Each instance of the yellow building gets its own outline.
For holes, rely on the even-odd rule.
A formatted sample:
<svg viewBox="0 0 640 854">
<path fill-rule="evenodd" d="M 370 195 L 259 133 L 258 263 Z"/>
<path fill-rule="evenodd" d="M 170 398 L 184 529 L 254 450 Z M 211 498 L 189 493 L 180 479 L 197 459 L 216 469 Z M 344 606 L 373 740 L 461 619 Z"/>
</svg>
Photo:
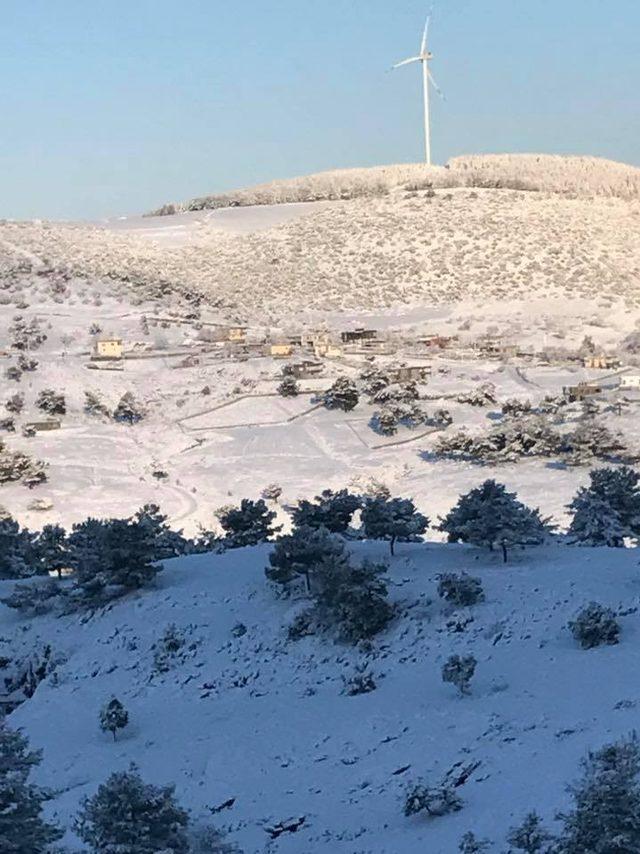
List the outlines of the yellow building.
<svg viewBox="0 0 640 854">
<path fill-rule="evenodd" d="M 314 355 L 319 358 L 340 358 L 344 353 L 343 348 L 330 342 L 325 342 L 323 343 L 316 343 L 314 347 Z"/>
<path fill-rule="evenodd" d="M 98 358 L 111 359 L 121 359 L 123 356 L 123 343 L 122 339 L 116 338 L 111 338 L 109 339 L 103 339 L 95 341 L 95 354 Z"/>
<path fill-rule="evenodd" d="M 293 353 L 294 348 L 292 344 L 282 343 L 276 344 L 270 344 L 270 355 L 275 358 L 285 358 L 290 357 Z"/>
<path fill-rule="evenodd" d="M 228 328 L 228 340 L 231 342 L 241 343 L 245 342 L 247 330 L 246 327 L 240 326 L 236 326 Z"/>
</svg>

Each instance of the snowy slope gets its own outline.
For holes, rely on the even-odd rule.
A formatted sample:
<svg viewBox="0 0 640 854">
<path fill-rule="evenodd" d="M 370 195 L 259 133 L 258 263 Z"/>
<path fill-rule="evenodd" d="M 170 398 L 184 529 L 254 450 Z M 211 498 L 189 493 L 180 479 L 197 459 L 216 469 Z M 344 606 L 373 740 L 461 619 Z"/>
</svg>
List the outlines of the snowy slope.
<svg viewBox="0 0 640 854">
<path fill-rule="evenodd" d="M 518 553 L 506 568 L 495 556 L 466 547 L 431 543 L 399 546 L 391 565 L 391 596 L 407 610 L 367 653 L 319 637 L 287 642 L 286 627 L 302 603 L 277 599 L 264 580 L 267 546 L 168 561 L 155 589 L 140 593 L 93 617 L 42 617 L 27 621 L 0 605 L 0 655 L 47 641 L 66 660 L 9 719 L 12 726 L 22 726 L 45 755 L 36 779 L 60 792 L 48 811 L 69 826 L 82 796 L 93 793 L 110 772 L 136 761 L 149 782 L 176 782 L 178 799 L 198 817 L 210 817 L 209 808 L 235 796 L 235 805 L 214 818 L 246 852 L 361 854 L 452 854 L 467 829 L 494 841 L 491 851 L 503 852 L 505 832 L 533 807 L 551 824 L 556 810 L 568 804 L 565 785 L 577 777 L 579 761 L 586 751 L 637 727 L 640 686 L 638 682 L 640 581 L 635 551 L 550 546 Z M 408 782 L 421 778 L 436 784 L 455 762 L 483 762 L 461 793 L 466 804 L 459 814 L 432 820 L 402 816 L 402 795 Z M 586 651 L 579 649 L 564 626 L 591 598 L 623 611 L 621 645 Z M 443 571 L 465 569 L 482 578 L 488 601 L 455 614 L 436 597 L 436 576 Z M 171 622 L 186 630 L 196 646 L 166 675 L 153 675 L 152 646 Z M 479 661 L 471 696 L 460 698 L 440 677 L 441 664 L 450 654 L 472 651 Z M 98 708 L 115 693 L 130 711 L 130 725 L 114 742 L 98 728 Z M 342 678 L 367 659 L 379 683 L 375 692 L 353 698 L 342 694 Z M 300 832 L 269 842 L 265 825 L 303 814 L 307 820 Z M 387 550 L 383 543 L 354 544 L 355 554 L 381 557 Z M 473 619 L 459 632 L 451 625 L 469 616 Z M 232 631 L 239 622 L 248 629 L 240 638 Z"/>
</svg>

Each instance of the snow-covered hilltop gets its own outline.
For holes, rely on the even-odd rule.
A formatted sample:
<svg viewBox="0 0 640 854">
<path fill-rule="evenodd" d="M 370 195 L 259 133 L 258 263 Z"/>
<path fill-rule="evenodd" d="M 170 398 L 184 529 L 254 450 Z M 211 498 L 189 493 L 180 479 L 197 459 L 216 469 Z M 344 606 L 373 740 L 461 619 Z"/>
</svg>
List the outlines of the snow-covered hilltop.
<svg viewBox="0 0 640 854">
<path fill-rule="evenodd" d="M 156 784 L 176 783 L 176 800 L 192 811 L 192 819 L 213 822 L 246 852 L 413 854 L 454 854 L 465 831 L 493 841 L 487 851 L 504 852 L 506 832 L 535 808 L 552 831 L 558 831 L 555 812 L 571 807 L 566 785 L 579 777 L 579 763 L 588 751 L 625 735 L 637 725 L 638 609 L 640 592 L 635 551 L 548 546 L 517 553 L 506 567 L 499 556 L 458 545 L 400 544 L 390 566 L 390 596 L 400 613 L 387 630 L 359 648 L 337 643 L 325 634 L 290 640 L 286 631 L 305 602 L 277 597 L 264 578 L 268 545 L 169 560 L 156 585 L 91 615 L 24 619 L 0 607 L 0 630 L 5 644 L 33 650 L 49 645 L 58 665 L 9 719 L 11 727 L 21 727 L 45 757 L 33 777 L 56 792 L 46 815 L 69 827 L 84 795 L 92 795 L 109 774 L 136 762 L 143 777 Z M 619 616 L 621 643 L 585 650 L 572 637 L 566 625 L 590 599 L 611 607 Z M 435 786 L 472 769 L 468 780 L 456 789 L 463 808 L 444 817 L 403 816 L 407 788 L 419 781 Z M 437 596 L 439 574 L 464 570 L 481 579 L 486 601 L 458 609 Z M 472 653 L 478 661 L 469 696 L 462 696 L 441 678 L 441 668 L 450 655 Z M 99 710 L 115 694 L 129 712 L 129 724 L 114 738 L 99 729 Z M 157 646 L 171 623 L 186 637 L 186 645 L 165 668 L 158 667 Z M 359 672 L 372 674 L 376 690 L 349 697 L 344 683 Z M 352 544 L 354 558 L 382 559 L 389 551 L 382 542 Z M 298 830 L 271 838 L 269 829 L 305 818 Z"/>
</svg>

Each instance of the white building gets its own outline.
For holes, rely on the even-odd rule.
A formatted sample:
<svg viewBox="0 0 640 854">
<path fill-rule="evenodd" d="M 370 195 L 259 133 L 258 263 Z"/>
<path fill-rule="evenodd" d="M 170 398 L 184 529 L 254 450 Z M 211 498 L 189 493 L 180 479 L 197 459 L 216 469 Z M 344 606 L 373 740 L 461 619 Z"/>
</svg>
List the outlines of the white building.
<svg viewBox="0 0 640 854">
<path fill-rule="evenodd" d="M 620 382 L 619 387 L 622 389 L 640 389 L 640 374 L 623 374 L 620 378 Z"/>
</svg>

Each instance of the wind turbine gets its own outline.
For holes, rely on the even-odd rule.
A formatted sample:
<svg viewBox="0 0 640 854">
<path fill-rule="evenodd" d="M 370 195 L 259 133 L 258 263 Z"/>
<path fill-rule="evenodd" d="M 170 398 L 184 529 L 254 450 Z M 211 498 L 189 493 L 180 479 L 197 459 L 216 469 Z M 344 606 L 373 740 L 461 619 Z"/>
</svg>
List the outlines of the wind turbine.
<svg viewBox="0 0 640 854">
<path fill-rule="evenodd" d="M 421 43 L 419 55 L 404 60 L 396 64 L 392 68 L 394 69 L 417 62 L 422 62 L 424 105 L 425 158 L 428 165 L 432 164 L 431 153 L 430 101 L 430 83 L 439 95 L 443 97 L 441 91 L 435 82 L 429 67 L 429 62 L 433 59 L 433 55 L 428 49 L 428 39 L 429 27 L 431 19 L 431 13 L 429 13 L 426 21 Z"/>
</svg>

